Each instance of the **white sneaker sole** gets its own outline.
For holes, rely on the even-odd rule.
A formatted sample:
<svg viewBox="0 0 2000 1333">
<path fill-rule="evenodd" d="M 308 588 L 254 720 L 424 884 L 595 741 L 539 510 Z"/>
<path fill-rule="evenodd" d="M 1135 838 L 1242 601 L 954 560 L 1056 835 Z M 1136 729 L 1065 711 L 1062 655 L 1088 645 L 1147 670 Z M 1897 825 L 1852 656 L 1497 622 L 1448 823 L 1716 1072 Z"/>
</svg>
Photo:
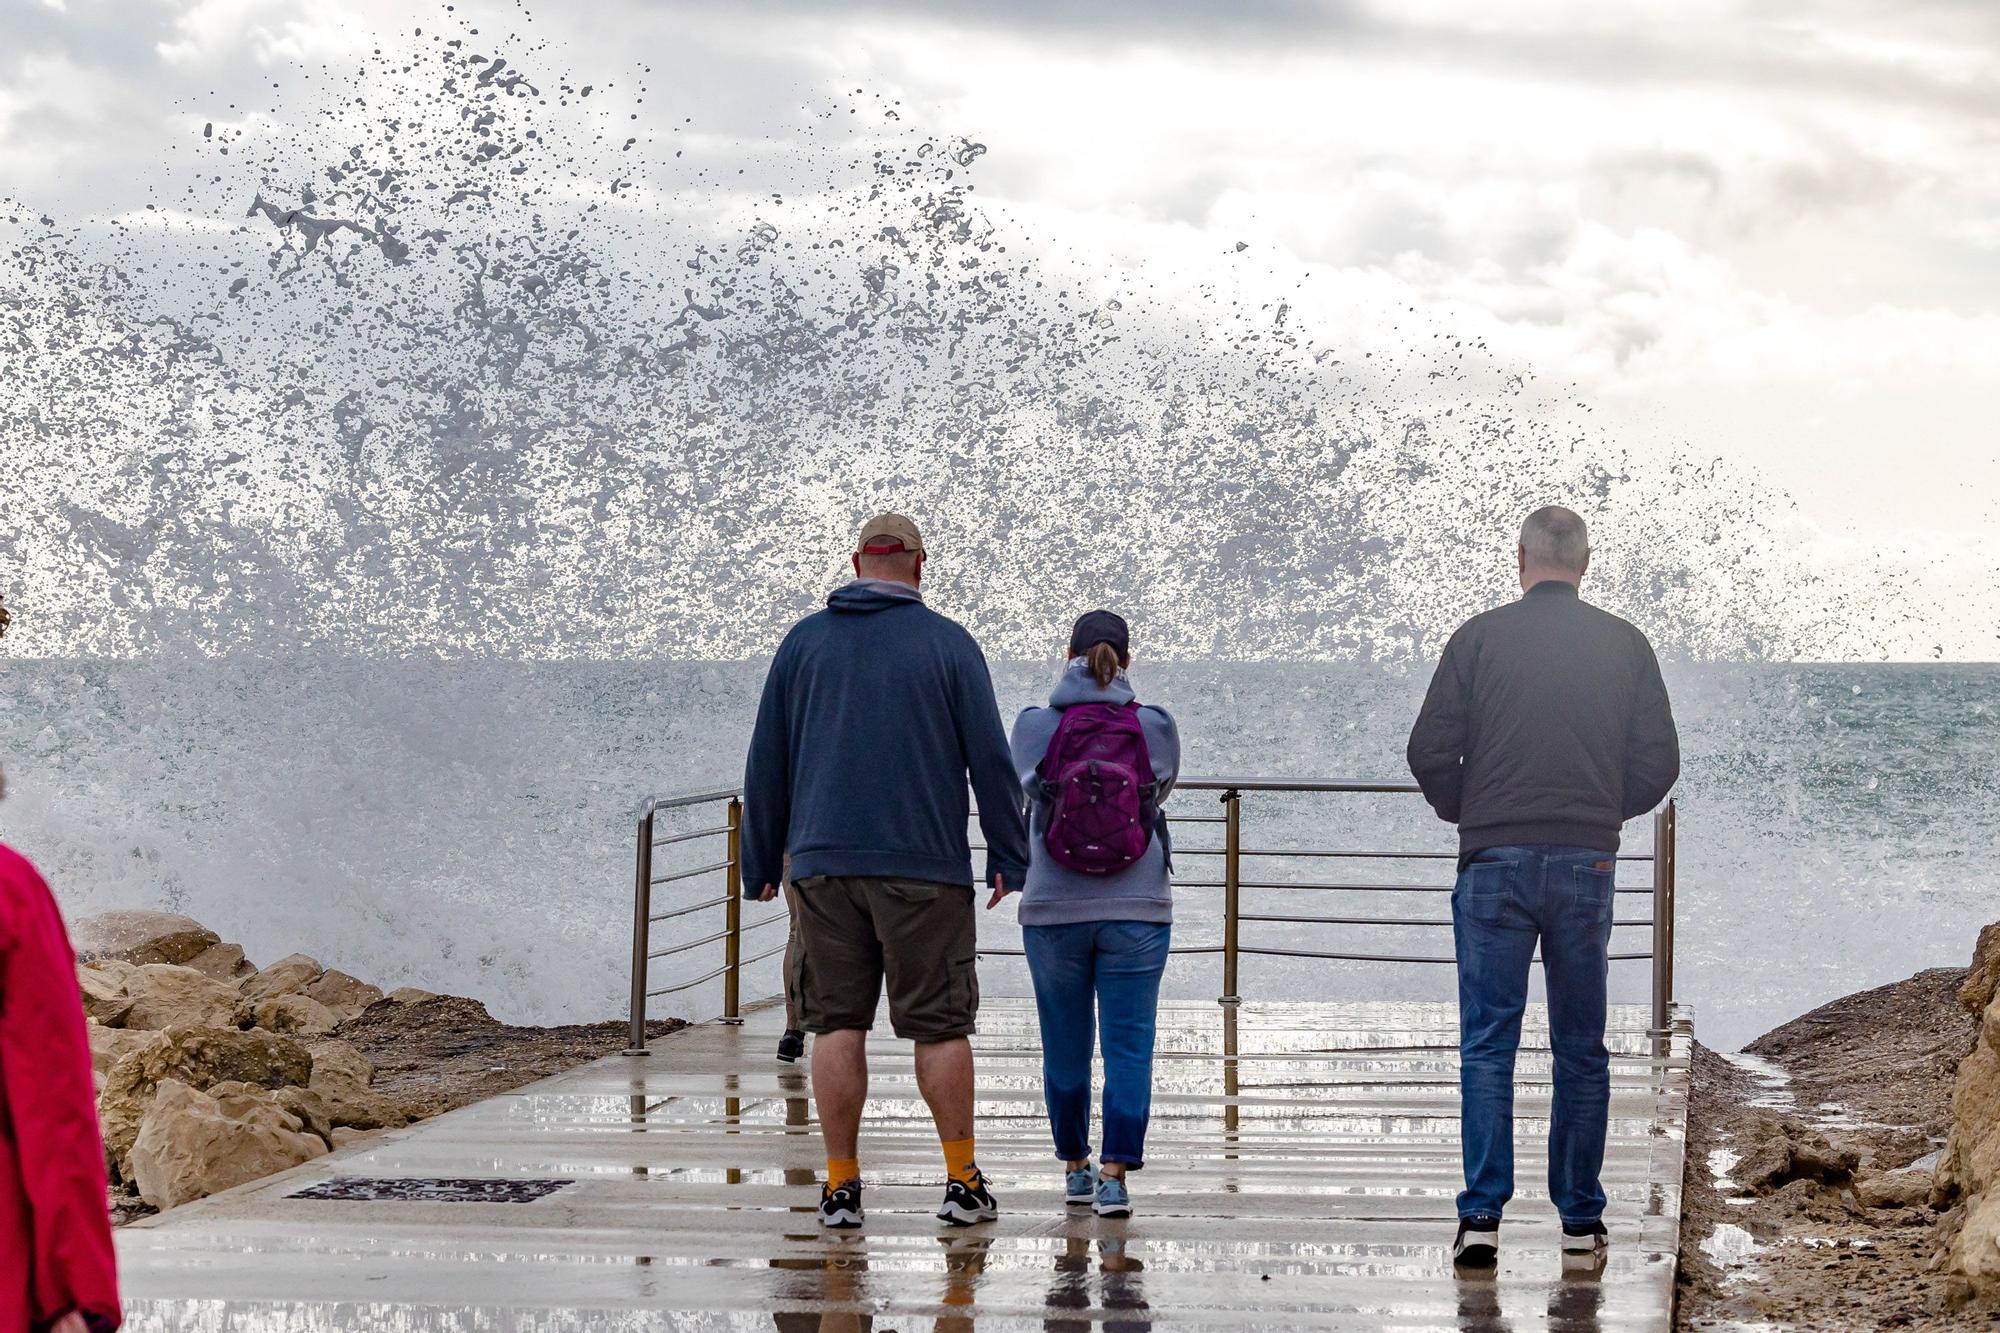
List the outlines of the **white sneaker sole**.
<svg viewBox="0 0 2000 1333">
<path fill-rule="evenodd" d="M 1565 1235 L 1560 1249 L 1562 1264 L 1565 1269 L 1587 1269 L 1604 1262 L 1608 1251 L 1608 1239 L 1600 1236 L 1582 1237 L 1572 1237 Z"/>
<path fill-rule="evenodd" d="M 819 1213 L 819 1222 L 822 1227 L 830 1229 L 853 1229 L 862 1226 L 864 1219 L 863 1213 L 856 1210 L 841 1209 L 831 1213 L 823 1212 Z"/>
<path fill-rule="evenodd" d="M 941 1208 L 936 1215 L 940 1221 L 953 1226 L 970 1226 L 995 1221 L 999 1215 L 997 1207 L 966 1209 L 952 1203 Z"/>
<path fill-rule="evenodd" d="M 1129 1217 L 1132 1213 L 1132 1207 L 1129 1203 L 1105 1205 L 1093 1201 L 1092 1208 L 1095 1214 L 1100 1217 L 1113 1218 Z"/>
<path fill-rule="evenodd" d="M 1094 1193 L 1082 1195 L 1066 1195 L 1064 1201 L 1067 1206 L 1073 1206 L 1086 1207 L 1095 1205 Z"/>
<path fill-rule="evenodd" d="M 1456 1264 L 1472 1267 L 1488 1267 L 1497 1263 L 1498 1234 L 1496 1230 L 1470 1230 L 1454 1243 L 1452 1250 L 1452 1261 Z"/>
</svg>

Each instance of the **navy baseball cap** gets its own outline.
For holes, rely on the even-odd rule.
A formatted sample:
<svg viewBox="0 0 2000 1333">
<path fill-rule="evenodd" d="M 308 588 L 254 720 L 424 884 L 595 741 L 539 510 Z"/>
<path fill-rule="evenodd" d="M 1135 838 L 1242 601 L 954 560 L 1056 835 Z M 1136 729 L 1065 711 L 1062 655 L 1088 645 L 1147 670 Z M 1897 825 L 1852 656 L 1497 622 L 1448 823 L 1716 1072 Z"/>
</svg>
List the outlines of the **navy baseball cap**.
<svg viewBox="0 0 2000 1333">
<path fill-rule="evenodd" d="M 1129 631 L 1126 621 L 1114 613 L 1101 609 L 1087 612 L 1076 621 L 1070 638 L 1068 650 L 1071 656 L 1082 656 L 1098 643 L 1110 643 L 1118 653 L 1121 659 L 1129 657 Z"/>
</svg>

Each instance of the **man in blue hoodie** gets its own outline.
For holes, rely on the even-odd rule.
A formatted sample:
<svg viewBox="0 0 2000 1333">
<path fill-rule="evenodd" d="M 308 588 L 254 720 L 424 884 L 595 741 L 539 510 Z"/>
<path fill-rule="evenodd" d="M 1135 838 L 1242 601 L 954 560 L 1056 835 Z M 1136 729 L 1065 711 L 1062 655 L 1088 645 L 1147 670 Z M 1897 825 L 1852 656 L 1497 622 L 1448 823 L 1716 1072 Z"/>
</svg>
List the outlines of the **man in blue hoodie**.
<svg viewBox="0 0 2000 1333">
<path fill-rule="evenodd" d="M 825 1227 L 855 1227 L 863 1220 L 857 1134 L 868 1091 L 865 1043 L 886 980 L 892 1029 L 914 1044 L 917 1082 L 936 1123 L 950 1178 L 939 1218 L 956 1226 L 991 1221 L 998 1209 L 974 1156 L 972 1034 L 978 1001 L 968 774 L 988 847 L 987 878 L 995 901 L 1024 880 L 1029 855 L 1023 804 L 985 659 L 964 628 L 924 606 L 919 587 L 927 554 L 915 524 L 898 514 L 882 514 L 863 527 L 852 560 L 856 579 L 830 594 L 826 608 L 795 625 L 774 657 L 760 705 L 746 765 L 742 869 L 745 896 L 773 900 L 789 851 L 799 930 L 786 988 L 805 1030 L 815 1035 L 811 1081 L 829 1163 L 818 1216 Z"/>
</svg>

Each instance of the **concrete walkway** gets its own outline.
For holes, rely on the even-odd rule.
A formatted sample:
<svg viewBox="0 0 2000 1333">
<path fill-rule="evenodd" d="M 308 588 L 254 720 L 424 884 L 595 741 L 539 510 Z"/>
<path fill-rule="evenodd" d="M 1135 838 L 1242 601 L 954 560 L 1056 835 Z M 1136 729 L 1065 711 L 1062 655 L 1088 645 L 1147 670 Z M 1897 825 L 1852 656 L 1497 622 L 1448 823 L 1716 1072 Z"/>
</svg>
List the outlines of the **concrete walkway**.
<svg viewBox="0 0 2000 1333">
<path fill-rule="evenodd" d="M 118 1237 L 132 1330 L 637 1330 L 670 1329 L 887 1330 L 1232 1328 L 1667 1330 L 1670 1320 L 1684 1146 L 1688 1041 L 1684 1025 L 1663 1057 L 1653 1055 L 1639 1008 L 1616 1011 L 1612 1134 L 1606 1173 L 1613 1252 L 1601 1272 L 1564 1274 L 1556 1253 L 1557 1225 L 1543 1186 L 1549 1056 L 1524 1052 L 1518 1076 L 1520 1194 L 1509 1215 L 1498 1276 L 1456 1278 L 1446 1256 L 1459 1182 L 1454 1011 L 1441 1005 L 1196 1004 L 1164 1010 L 1149 1167 L 1133 1179 L 1137 1216 L 1112 1223 L 1063 1207 L 1042 1113 L 1033 1008 L 1021 1001 L 987 1001 L 978 1049 L 980 1157 L 1004 1209 L 996 1225 L 949 1231 L 930 1218 L 942 1191 L 937 1143 L 914 1087 L 907 1047 L 884 1038 L 871 1046 L 875 1088 L 862 1148 L 870 1220 L 861 1234 L 823 1235 L 813 1221 L 821 1156 L 804 1073 L 770 1058 L 781 1022 L 767 1009 L 739 1028 L 707 1024 L 657 1043 L 650 1058 L 614 1057 L 125 1229 Z"/>
</svg>

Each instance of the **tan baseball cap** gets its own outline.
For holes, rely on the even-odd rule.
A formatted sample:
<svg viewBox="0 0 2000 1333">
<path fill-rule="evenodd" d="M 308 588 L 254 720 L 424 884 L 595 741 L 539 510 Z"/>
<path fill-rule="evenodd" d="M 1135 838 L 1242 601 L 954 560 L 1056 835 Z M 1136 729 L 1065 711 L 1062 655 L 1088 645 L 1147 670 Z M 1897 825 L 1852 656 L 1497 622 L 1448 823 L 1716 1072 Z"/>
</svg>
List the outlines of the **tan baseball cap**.
<svg viewBox="0 0 2000 1333">
<path fill-rule="evenodd" d="M 892 512 L 877 515 L 862 526 L 856 545 L 855 554 L 884 553 L 895 550 L 923 553 L 925 549 L 921 536 L 915 524 L 908 518 Z"/>
</svg>

